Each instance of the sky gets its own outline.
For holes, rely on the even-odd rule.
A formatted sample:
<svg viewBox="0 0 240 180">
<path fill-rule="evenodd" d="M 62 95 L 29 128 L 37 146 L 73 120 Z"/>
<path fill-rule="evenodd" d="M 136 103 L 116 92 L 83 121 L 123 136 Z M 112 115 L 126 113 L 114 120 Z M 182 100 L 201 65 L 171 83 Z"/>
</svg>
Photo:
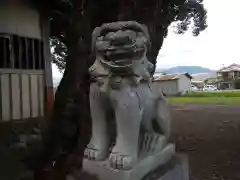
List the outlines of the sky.
<svg viewBox="0 0 240 180">
<path fill-rule="evenodd" d="M 171 25 L 169 28 L 169 35 L 165 38 L 162 49 L 160 50 L 157 61 L 157 69 L 163 69 L 172 67 L 177 66 L 200 66 L 209 68 L 215 70 L 233 63 L 240 63 L 240 21 L 239 23 L 240 13 L 239 9 L 240 5 L 240 0 L 204 0 L 204 5 L 208 12 L 207 16 L 208 16 L 207 20 L 208 28 L 199 35 L 200 36 L 194 37 L 191 33 L 191 29 L 182 35 L 175 34 Z M 54 64 L 52 68 L 53 72 L 53 76 L 57 78 L 61 77 L 62 75 L 57 69 L 57 68 Z"/>
<path fill-rule="evenodd" d="M 209 68 L 214 69 L 218 69 L 225 65 L 225 66 L 229 65 L 233 63 L 240 63 L 240 59 L 239 55 L 240 49 L 239 50 L 240 36 L 240 22 L 239 24 L 240 13 L 239 8 L 240 4 L 240 0 L 204 0 L 204 5 L 208 12 L 207 16 L 208 16 L 207 20 L 208 28 L 204 31 L 197 37 L 192 36 L 191 31 L 186 32 L 184 35 L 173 34 L 173 27 L 169 27 L 169 34 L 165 40 L 162 48 L 159 53 L 157 63 L 157 68 L 167 68 L 175 66 L 195 65 Z"/>
</svg>

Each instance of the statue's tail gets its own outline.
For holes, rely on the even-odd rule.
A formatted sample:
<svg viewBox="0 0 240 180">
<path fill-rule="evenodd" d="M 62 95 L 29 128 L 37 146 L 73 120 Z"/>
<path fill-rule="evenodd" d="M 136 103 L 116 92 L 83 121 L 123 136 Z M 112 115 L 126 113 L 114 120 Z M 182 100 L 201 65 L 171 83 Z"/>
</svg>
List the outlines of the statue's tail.
<svg viewBox="0 0 240 180">
<path fill-rule="evenodd" d="M 160 127 L 162 132 L 166 137 L 168 139 L 170 135 L 171 127 L 171 123 L 170 108 L 169 104 L 167 100 L 163 95 L 161 92 L 159 98 L 158 96 L 157 105 L 157 116 L 156 120 L 159 127 Z"/>
<path fill-rule="evenodd" d="M 140 148 L 142 153 L 149 153 L 158 152 L 162 150 L 166 145 L 168 141 L 170 134 L 171 123 L 170 112 L 169 104 L 168 103 L 164 96 L 163 96 L 161 92 L 155 102 L 157 113 L 155 117 L 152 122 L 153 124 L 152 128 L 146 128 L 151 131 L 145 131 L 142 135 L 142 137 L 140 143 Z M 147 122 L 144 126 L 144 128 L 149 127 L 145 125 L 149 125 Z M 151 130 L 153 127 L 153 133 Z M 156 132 L 158 133 L 154 133 L 154 131 Z"/>
</svg>

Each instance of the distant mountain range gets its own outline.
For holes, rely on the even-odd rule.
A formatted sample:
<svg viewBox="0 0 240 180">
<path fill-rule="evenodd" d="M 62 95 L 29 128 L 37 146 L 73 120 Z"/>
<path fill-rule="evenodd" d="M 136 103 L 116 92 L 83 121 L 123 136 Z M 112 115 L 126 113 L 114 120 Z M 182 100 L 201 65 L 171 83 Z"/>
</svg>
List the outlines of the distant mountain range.
<svg viewBox="0 0 240 180">
<path fill-rule="evenodd" d="M 173 67 L 169 69 L 163 71 L 164 73 L 169 74 L 185 73 L 193 74 L 206 73 L 215 73 L 217 72 L 208 68 L 206 68 L 199 66 L 175 66 L 177 67 Z"/>
<path fill-rule="evenodd" d="M 155 74 L 156 76 L 161 73 L 170 74 L 171 74 L 189 73 L 193 77 L 192 81 L 198 82 L 202 82 L 207 79 L 212 78 L 216 78 L 217 76 L 217 74 L 215 70 L 212 70 L 208 68 L 206 68 L 199 66 L 178 66 L 168 69 L 157 69 Z"/>
<path fill-rule="evenodd" d="M 212 70 L 208 68 L 206 68 L 199 66 L 177 66 L 167 69 L 157 69 L 155 75 L 156 73 L 156 75 L 160 73 L 173 74 L 184 73 L 188 73 L 192 75 L 194 79 L 203 79 L 211 77 L 215 77 L 216 75 L 216 71 Z M 56 88 L 58 85 L 61 79 L 62 78 L 54 77 L 53 78 L 53 86 Z"/>
</svg>

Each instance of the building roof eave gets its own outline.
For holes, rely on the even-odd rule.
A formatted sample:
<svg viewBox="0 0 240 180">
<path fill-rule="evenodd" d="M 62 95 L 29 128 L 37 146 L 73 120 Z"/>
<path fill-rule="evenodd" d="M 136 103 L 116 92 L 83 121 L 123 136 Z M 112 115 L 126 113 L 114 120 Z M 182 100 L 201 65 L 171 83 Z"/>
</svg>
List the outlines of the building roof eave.
<svg viewBox="0 0 240 180">
<path fill-rule="evenodd" d="M 40 14 L 44 15 L 48 14 L 57 6 L 58 6 L 61 1 L 62 0 L 43 0 L 39 1 L 33 0 L 25 0 L 28 4 L 37 9 L 40 13 Z"/>
<path fill-rule="evenodd" d="M 178 80 L 179 79 L 181 75 L 183 75 L 187 76 L 190 80 L 194 78 L 188 73 L 182 73 L 180 74 L 174 74 L 162 75 L 154 78 L 154 81 L 167 81 Z"/>
</svg>

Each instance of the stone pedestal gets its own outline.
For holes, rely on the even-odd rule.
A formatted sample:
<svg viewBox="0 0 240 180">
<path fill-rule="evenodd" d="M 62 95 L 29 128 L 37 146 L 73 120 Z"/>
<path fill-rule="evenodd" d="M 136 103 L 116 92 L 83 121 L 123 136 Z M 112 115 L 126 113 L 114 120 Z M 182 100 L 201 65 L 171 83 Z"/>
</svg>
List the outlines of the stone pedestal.
<svg viewBox="0 0 240 180">
<path fill-rule="evenodd" d="M 160 166 L 156 169 L 150 173 L 145 176 L 142 180 L 189 180 L 189 170 L 188 157 L 184 155 L 176 154 L 175 154 L 169 162 L 162 166 Z"/>
<path fill-rule="evenodd" d="M 148 157 L 140 161 L 135 167 L 130 170 L 126 171 L 121 170 L 113 169 L 108 165 L 108 161 L 104 162 L 100 162 L 90 161 L 86 159 L 84 160 L 83 165 L 83 170 L 91 174 L 96 175 L 99 179 L 100 180 L 141 180 L 147 178 L 146 180 L 148 179 L 148 173 L 150 178 L 151 177 L 150 173 L 157 174 L 153 172 L 153 171 L 166 164 L 170 161 L 172 157 L 174 157 L 175 150 L 175 146 L 172 144 L 170 144 L 162 151 L 154 155 Z M 180 178 L 179 180 L 186 180 L 188 179 L 184 179 Z M 161 177 L 160 178 L 160 180 L 164 180 Z"/>
</svg>

